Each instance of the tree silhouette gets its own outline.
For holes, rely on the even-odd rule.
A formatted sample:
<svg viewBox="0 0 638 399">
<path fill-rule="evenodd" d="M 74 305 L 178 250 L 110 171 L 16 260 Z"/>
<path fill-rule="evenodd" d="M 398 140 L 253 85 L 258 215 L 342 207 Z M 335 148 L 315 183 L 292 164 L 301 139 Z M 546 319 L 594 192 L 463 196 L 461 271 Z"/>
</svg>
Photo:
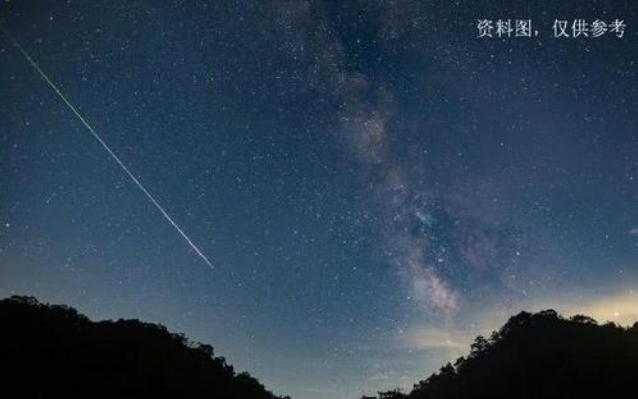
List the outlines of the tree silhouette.
<svg viewBox="0 0 638 399">
<path fill-rule="evenodd" d="M 506 398 L 638 398 L 638 387 L 635 382 L 638 375 L 638 322 L 630 328 L 624 328 L 612 323 L 599 325 L 590 317 L 580 315 L 565 319 L 552 310 L 546 310 L 534 314 L 523 312 L 510 318 L 506 324 L 488 338 L 477 337 L 468 355 L 446 365 L 428 378 L 416 384 L 411 392 L 402 397 L 409 399 Z M 379 393 L 379 399 L 396 398 L 397 392 Z"/>
<path fill-rule="evenodd" d="M 93 322 L 70 307 L 42 304 L 32 297 L 13 297 L 0 301 L 0 397 L 13 398 L 196 398 L 279 399 L 247 373 L 238 373 L 220 357 L 215 357 L 213 347 L 190 342 L 182 335 L 169 333 L 165 327 L 136 320 L 125 320 Z"/>
<path fill-rule="evenodd" d="M 170 333 L 165 327 L 136 320 L 125 320 L 93 322 L 70 307 L 43 304 L 30 297 L 14 297 L 0 301 L 0 398 L 161 398 L 283 399 L 272 394 L 257 380 L 246 373 L 238 373 L 221 357 L 216 357 L 212 346 L 190 342 L 183 335 Z M 523 312 L 510 318 L 504 326 L 489 337 L 477 337 L 467 355 L 447 364 L 428 378 L 415 384 L 410 393 L 395 390 L 379 393 L 378 399 L 545 398 L 638 398 L 638 389 L 634 381 L 638 375 L 638 323 L 627 329 L 612 323 L 601 325 L 589 317 L 580 315 L 565 319 L 551 309 L 534 314 Z"/>
</svg>

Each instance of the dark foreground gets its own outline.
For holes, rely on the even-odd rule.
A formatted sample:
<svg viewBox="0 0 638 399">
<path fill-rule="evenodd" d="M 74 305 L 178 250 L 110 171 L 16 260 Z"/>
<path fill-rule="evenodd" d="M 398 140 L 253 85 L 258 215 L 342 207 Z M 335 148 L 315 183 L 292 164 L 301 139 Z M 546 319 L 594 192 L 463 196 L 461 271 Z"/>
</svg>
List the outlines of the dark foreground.
<svg viewBox="0 0 638 399">
<path fill-rule="evenodd" d="M 395 391 L 380 393 L 378 398 L 389 399 L 497 398 L 569 399 L 638 398 L 638 322 L 632 328 L 623 328 L 614 324 L 599 325 L 591 318 L 584 316 L 576 316 L 566 320 L 551 309 L 534 314 L 523 312 L 513 317 L 498 331 L 493 333 L 489 339 L 478 337 L 472 346 L 470 354 L 443 367 L 439 372 L 416 384 L 411 392 L 407 394 Z"/>
<path fill-rule="evenodd" d="M 70 307 L 46 305 L 26 296 L 0 300 L 0 398 L 187 398 L 280 399 L 247 373 L 238 373 L 220 357 L 215 357 L 211 346 L 191 343 L 181 335 L 169 333 L 163 326 L 131 320 L 93 322 Z M 541 398 L 638 398 L 638 323 L 628 329 L 612 324 L 599 325 L 585 315 L 566 319 L 550 310 L 533 314 L 523 312 L 513 317 L 488 339 L 478 336 L 469 354 L 415 385 L 410 393 L 394 391 L 379 393 L 379 399 Z"/>
<path fill-rule="evenodd" d="M 88 399 L 97 398 L 226 398 L 279 399 L 247 373 L 238 373 L 220 357 L 214 357 L 212 346 L 189 343 L 182 335 L 169 333 L 163 326 L 132 320 L 93 322 L 70 307 L 45 305 L 32 298 L 14 297 L 0 301 L 0 398 L 38 398 Z"/>
</svg>

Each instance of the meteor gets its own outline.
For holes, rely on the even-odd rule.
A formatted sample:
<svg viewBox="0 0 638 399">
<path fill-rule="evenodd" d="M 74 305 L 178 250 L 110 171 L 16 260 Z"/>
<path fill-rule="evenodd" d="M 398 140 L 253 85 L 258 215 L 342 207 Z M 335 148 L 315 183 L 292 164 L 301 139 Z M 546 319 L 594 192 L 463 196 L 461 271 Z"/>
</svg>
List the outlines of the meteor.
<svg viewBox="0 0 638 399">
<path fill-rule="evenodd" d="M 201 259 L 205 262 L 208 267 L 214 270 L 215 268 L 209 260 L 180 227 L 169 215 L 159 203 L 141 183 L 128 168 L 112 150 L 83 116 L 54 83 L 12 35 L 0 23 L 0 29 L 13 45 L 37 72 L 41 77 L 51 88 L 69 109 L 86 128 L 110 156 L 114 160 L 137 187 L 160 212 L 163 216 L 176 230 Z"/>
</svg>

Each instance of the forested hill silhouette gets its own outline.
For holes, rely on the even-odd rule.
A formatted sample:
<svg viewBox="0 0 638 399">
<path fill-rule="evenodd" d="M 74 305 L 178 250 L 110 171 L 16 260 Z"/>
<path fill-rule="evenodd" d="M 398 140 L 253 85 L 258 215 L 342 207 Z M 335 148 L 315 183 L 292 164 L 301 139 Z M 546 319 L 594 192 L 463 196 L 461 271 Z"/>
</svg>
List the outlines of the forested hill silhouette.
<svg viewBox="0 0 638 399">
<path fill-rule="evenodd" d="M 220 357 L 215 357 L 211 346 L 191 343 L 181 335 L 169 333 L 164 326 L 131 320 L 93 322 L 70 307 L 42 304 L 32 297 L 13 297 L 0 301 L 0 398 L 63 398 L 67 399 L 108 398 L 195 398 L 280 399 L 247 373 L 238 373 Z"/>
<path fill-rule="evenodd" d="M 523 312 L 513 317 L 498 331 L 493 333 L 489 338 L 477 337 L 468 356 L 457 359 L 454 364 L 448 364 L 427 379 L 416 384 L 411 392 L 392 391 L 379 393 L 379 399 L 441 399 L 478 398 L 500 399 L 595 398 L 638 398 L 638 323 L 627 329 L 612 323 L 598 325 L 596 321 L 586 316 L 575 316 L 566 320 L 551 309 L 533 314 Z"/>
<path fill-rule="evenodd" d="M 169 333 L 165 327 L 136 320 L 125 320 L 93 322 L 70 307 L 43 304 L 30 297 L 13 297 L 0 301 L 0 398 L 63 398 L 67 399 L 104 398 L 159 398 L 286 399 L 274 395 L 248 373 L 238 373 L 220 357 L 215 357 L 211 346 L 189 342 L 183 335 Z M 391 391 L 379 393 L 378 399 L 443 399 L 488 398 L 492 399 L 535 398 L 638 398 L 638 323 L 627 329 L 611 323 L 600 325 L 587 316 L 561 317 L 551 309 L 534 314 L 523 312 L 510 318 L 506 324 L 488 338 L 478 337 L 472 345 L 470 353 L 445 366 L 427 379 L 416 384 L 410 393 Z"/>
</svg>

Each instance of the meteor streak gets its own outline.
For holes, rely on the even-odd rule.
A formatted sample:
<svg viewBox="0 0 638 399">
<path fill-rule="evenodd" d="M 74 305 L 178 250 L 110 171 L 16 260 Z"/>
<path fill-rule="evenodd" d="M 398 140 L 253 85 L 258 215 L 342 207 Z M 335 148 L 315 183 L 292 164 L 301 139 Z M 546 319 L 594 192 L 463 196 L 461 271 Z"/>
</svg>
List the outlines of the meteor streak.
<svg viewBox="0 0 638 399">
<path fill-rule="evenodd" d="M 163 216 L 178 232 L 201 259 L 205 262 L 207 266 L 214 270 L 214 266 L 197 246 L 193 242 L 158 202 L 132 173 L 129 169 L 111 149 L 95 130 L 75 107 L 24 49 L 14 37 L 8 32 L 4 26 L 0 25 L 2 31 L 12 44 L 24 57 L 39 74 L 44 81 L 48 84 L 64 103 L 87 129 L 106 151 L 110 156 L 122 169 L 132 181 L 156 208 L 160 211 Z"/>
</svg>

